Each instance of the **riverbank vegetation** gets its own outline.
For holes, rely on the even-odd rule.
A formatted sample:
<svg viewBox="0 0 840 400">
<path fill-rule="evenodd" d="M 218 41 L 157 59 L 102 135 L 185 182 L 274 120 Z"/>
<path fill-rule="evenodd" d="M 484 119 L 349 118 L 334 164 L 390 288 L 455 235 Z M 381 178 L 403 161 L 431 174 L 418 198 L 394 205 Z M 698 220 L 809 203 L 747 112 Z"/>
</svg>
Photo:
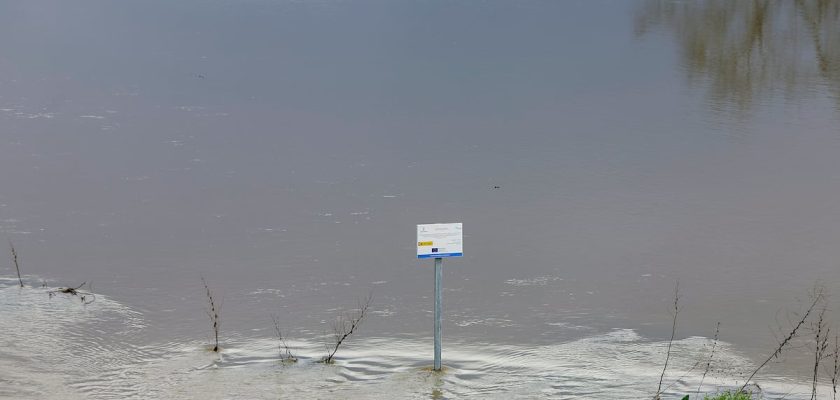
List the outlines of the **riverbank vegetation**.
<svg viewBox="0 0 840 400">
<path fill-rule="evenodd" d="M 838 379 L 840 375 L 840 335 L 833 333 L 829 319 L 826 289 L 818 283 L 810 292 L 804 309 L 797 312 L 790 312 L 787 319 L 789 326 L 785 329 L 780 328 L 781 335 L 777 345 L 772 352 L 757 365 L 736 389 L 731 389 L 716 394 L 701 394 L 703 382 L 711 369 L 720 331 L 720 323 L 717 324 L 713 341 L 706 361 L 698 360 L 691 369 L 705 363 L 705 368 L 697 390 L 693 395 L 684 395 L 681 400 L 699 399 L 701 395 L 704 400 L 749 400 L 761 397 L 761 387 L 753 381 L 756 377 L 771 361 L 779 360 L 783 353 L 796 349 L 811 353 L 813 362 L 810 382 L 810 400 L 817 400 L 821 382 L 824 378 L 831 383 L 831 399 L 836 400 Z M 674 293 L 672 327 L 670 338 L 667 345 L 662 371 L 654 400 L 660 400 L 664 390 L 670 388 L 673 383 L 663 389 L 662 385 L 671 357 L 671 350 L 676 332 L 677 319 L 680 309 L 679 283 L 677 282 Z M 826 394 L 823 398 L 828 398 Z"/>
</svg>

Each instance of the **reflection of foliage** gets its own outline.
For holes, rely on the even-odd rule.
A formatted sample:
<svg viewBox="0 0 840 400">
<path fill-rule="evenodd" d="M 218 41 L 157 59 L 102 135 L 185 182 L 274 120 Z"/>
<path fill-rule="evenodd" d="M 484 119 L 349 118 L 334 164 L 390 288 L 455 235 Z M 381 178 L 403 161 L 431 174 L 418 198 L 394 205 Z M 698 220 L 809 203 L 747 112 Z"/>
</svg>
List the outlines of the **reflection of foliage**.
<svg viewBox="0 0 840 400">
<path fill-rule="evenodd" d="M 710 100 L 717 106 L 746 111 L 762 96 L 781 93 L 788 98 L 827 89 L 840 105 L 840 0 L 800 0 L 789 2 L 762 0 L 742 1 L 720 0 L 701 0 L 682 2 L 659 0 L 646 0 L 637 16 L 636 31 L 639 36 L 660 28 L 665 28 L 675 33 L 681 53 L 681 60 L 691 82 L 708 85 Z"/>
</svg>

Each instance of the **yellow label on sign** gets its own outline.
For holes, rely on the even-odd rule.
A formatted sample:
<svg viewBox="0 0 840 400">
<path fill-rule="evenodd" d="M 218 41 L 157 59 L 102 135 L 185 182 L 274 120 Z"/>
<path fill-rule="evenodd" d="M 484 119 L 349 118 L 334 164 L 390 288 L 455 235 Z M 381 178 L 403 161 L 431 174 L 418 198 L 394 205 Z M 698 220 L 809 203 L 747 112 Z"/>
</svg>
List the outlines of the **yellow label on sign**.
<svg viewBox="0 0 840 400">
<path fill-rule="evenodd" d="M 433 242 L 431 241 L 425 241 L 423 242 L 418 242 L 418 246 L 432 246 L 433 244 Z"/>
</svg>

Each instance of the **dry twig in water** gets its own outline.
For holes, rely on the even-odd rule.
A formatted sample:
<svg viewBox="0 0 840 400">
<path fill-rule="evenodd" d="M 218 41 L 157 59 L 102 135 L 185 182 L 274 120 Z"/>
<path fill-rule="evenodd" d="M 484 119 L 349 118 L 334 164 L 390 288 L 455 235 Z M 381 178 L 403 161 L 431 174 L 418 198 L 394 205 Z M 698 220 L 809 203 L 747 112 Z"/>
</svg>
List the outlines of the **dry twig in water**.
<svg viewBox="0 0 840 400">
<path fill-rule="evenodd" d="M 335 355 L 339 348 L 359 327 L 363 321 L 373 300 L 373 296 L 371 292 L 364 301 L 358 301 L 357 308 L 353 313 L 344 313 L 338 316 L 332 327 L 334 340 L 332 344 L 327 346 L 327 355 L 321 360 L 325 363 L 332 363 Z"/>
<path fill-rule="evenodd" d="M 800 319 L 793 326 L 793 327 L 785 338 L 781 340 L 775 351 L 756 368 L 746 380 L 742 386 L 737 390 L 736 394 L 746 393 L 745 389 L 749 384 L 756 374 L 772 360 L 780 356 L 782 352 L 797 335 L 799 330 L 819 303 L 823 300 L 824 296 L 822 288 L 818 287 L 814 289 L 813 300 Z"/>
<path fill-rule="evenodd" d="M 696 392 L 698 397 L 704 381 L 711 368 L 712 363 L 718 341 L 719 334 L 720 322 L 717 322 L 716 326 L 716 330 L 715 332 L 709 357 Z"/>
<path fill-rule="evenodd" d="M 667 347 L 666 358 L 660 378 L 658 387 L 654 399 L 660 399 L 662 391 L 662 384 L 667 368 L 670 358 L 672 346 L 675 335 L 677 318 L 679 311 L 679 282 L 677 281 L 675 285 L 674 296 L 672 329 L 670 338 Z"/>
<path fill-rule="evenodd" d="M 275 315 L 271 318 L 273 318 L 275 332 L 277 336 L 279 341 L 278 345 L 278 349 L 281 361 L 295 363 L 293 362 L 297 362 L 297 358 L 293 355 L 284 335 L 283 337 L 282 331 L 280 327 L 280 323 L 279 316 Z"/>
<path fill-rule="evenodd" d="M 836 400 L 837 392 L 838 374 L 840 374 L 840 338 L 835 334 L 835 343 L 833 355 L 833 362 L 834 360 L 833 369 L 831 372 L 831 378 L 833 393 L 832 399 Z"/>
<path fill-rule="evenodd" d="M 817 317 L 817 321 L 812 323 L 814 331 L 815 344 L 813 374 L 811 399 L 813 400 L 817 399 L 817 392 L 820 362 L 826 357 L 825 352 L 828 347 L 828 343 L 830 328 L 826 326 L 825 316 L 827 309 L 827 305 L 823 304 Z"/>
<path fill-rule="evenodd" d="M 79 297 L 80 301 L 85 305 L 93 303 L 95 301 L 96 297 L 92 292 L 88 291 L 82 291 L 81 288 L 87 283 L 83 281 L 83 283 L 75 287 L 61 287 L 55 290 L 51 290 L 47 292 L 50 298 L 58 294 L 66 294 L 71 296 L 75 296 Z M 91 290 L 91 285 L 88 285 L 88 289 Z"/>
<path fill-rule="evenodd" d="M 19 284 L 21 288 L 24 287 L 22 280 L 19 266 L 18 255 L 14 246 L 12 242 L 10 241 L 9 240 L 10 249 L 14 266 L 15 266 L 17 274 L 19 280 Z"/>
<path fill-rule="evenodd" d="M 207 300 L 208 298 L 209 307 L 207 311 L 206 311 L 211 321 L 214 337 L 214 346 L 212 351 L 217 352 L 219 351 L 219 308 L 217 305 L 213 295 L 206 282 L 205 278 L 202 275 L 201 279 L 206 292 Z"/>
</svg>

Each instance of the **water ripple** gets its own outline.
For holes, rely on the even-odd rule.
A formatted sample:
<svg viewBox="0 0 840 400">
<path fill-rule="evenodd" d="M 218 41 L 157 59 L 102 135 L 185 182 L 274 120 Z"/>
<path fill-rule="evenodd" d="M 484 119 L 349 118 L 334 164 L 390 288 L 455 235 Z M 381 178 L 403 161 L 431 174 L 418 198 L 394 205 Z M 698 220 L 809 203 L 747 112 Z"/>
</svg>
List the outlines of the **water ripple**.
<svg viewBox="0 0 840 400">
<path fill-rule="evenodd" d="M 298 359 L 295 364 L 280 361 L 276 339 L 235 335 L 227 337 L 220 353 L 212 353 L 202 341 L 143 344 L 144 318 L 137 312 L 101 294 L 94 303 L 84 306 L 76 298 L 47 297 L 47 288 L 18 288 L 8 280 L 0 283 L 0 325 L 9 327 L 0 338 L 0 397 L 27 399 L 63 399 L 70 395 L 86 399 L 299 398 L 453 398 L 522 399 L 542 398 L 565 399 L 649 398 L 655 389 L 668 343 L 648 340 L 632 330 L 621 329 L 576 340 L 563 341 L 543 346 L 472 342 L 444 341 L 444 372 L 432 372 L 430 339 L 354 338 L 338 352 L 335 364 L 323 364 L 324 342 L 317 340 L 288 342 Z M 709 338 L 691 337 L 674 342 L 672 363 L 665 380 L 666 395 L 694 392 L 702 372 L 696 365 L 705 357 L 710 342 Z M 750 361 L 741 356 L 726 343 L 719 343 L 715 362 L 724 372 L 713 371 L 705 380 L 707 390 L 734 384 L 734 380 L 752 367 Z M 793 392 L 787 398 L 809 397 L 806 385 L 766 376 L 760 381 L 767 394 Z"/>
</svg>

